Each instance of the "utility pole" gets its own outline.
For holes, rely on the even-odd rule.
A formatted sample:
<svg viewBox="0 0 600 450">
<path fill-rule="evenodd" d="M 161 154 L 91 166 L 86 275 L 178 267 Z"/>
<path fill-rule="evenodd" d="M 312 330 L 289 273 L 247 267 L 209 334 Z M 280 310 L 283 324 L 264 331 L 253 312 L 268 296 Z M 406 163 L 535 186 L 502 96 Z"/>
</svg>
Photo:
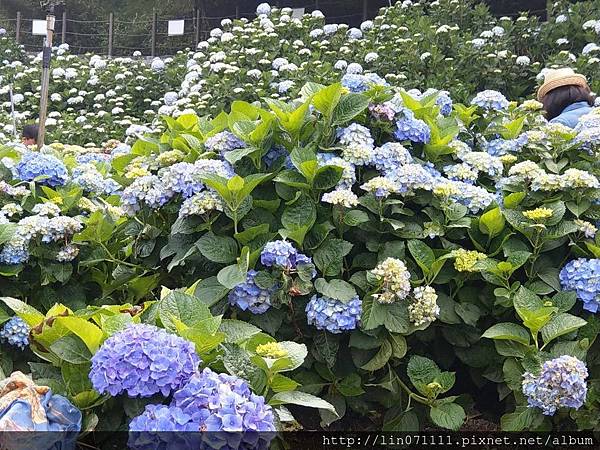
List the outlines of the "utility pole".
<svg viewBox="0 0 600 450">
<path fill-rule="evenodd" d="M 43 49 L 42 64 L 41 96 L 40 100 L 39 123 L 38 140 L 37 138 L 38 150 L 43 147 L 45 140 L 45 124 L 47 116 L 48 98 L 50 71 L 50 65 L 54 31 L 55 25 L 55 6 L 63 2 L 60 0 L 49 0 L 47 4 L 47 15 L 46 19 L 47 27 L 47 34 L 45 40 Z"/>
</svg>

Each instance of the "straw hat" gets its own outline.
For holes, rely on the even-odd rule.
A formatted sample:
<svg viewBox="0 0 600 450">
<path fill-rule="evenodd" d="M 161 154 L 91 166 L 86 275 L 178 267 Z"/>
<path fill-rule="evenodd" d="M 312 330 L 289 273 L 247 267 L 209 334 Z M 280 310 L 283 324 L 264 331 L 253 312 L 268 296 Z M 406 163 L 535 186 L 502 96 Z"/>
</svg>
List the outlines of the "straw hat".
<svg viewBox="0 0 600 450">
<path fill-rule="evenodd" d="M 549 69 L 545 74 L 544 84 L 539 89 L 537 95 L 538 100 L 542 101 L 543 97 L 549 92 L 559 87 L 573 85 L 590 89 L 586 79 L 583 75 L 575 73 L 573 69 L 569 68 L 562 68 L 558 69 Z"/>
</svg>

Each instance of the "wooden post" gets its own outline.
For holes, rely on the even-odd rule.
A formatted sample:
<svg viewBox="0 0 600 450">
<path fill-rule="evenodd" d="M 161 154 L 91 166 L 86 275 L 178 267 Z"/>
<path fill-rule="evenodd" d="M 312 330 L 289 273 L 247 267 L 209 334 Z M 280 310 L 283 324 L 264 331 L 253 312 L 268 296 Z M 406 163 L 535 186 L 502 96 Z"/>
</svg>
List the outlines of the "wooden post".
<svg viewBox="0 0 600 450">
<path fill-rule="evenodd" d="M 151 56 L 154 57 L 156 56 L 156 42 L 157 14 L 155 9 L 153 9 L 152 20 L 152 26 L 151 47 Z"/>
<path fill-rule="evenodd" d="M 318 10 L 319 8 L 319 0 L 315 0 L 315 10 Z"/>
<path fill-rule="evenodd" d="M 46 18 L 47 26 L 47 34 L 43 50 L 42 67 L 41 93 L 39 118 L 38 141 L 37 139 L 38 150 L 44 146 L 45 136 L 45 124 L 47 115 L 48 95 L 49 88 L 50 68 L 51 51 L 53 43 L 53 37 L 55 26 L 54 8 L 51 6 Z"/>
<path fill-rule="evenodd" d="M 546 21 L 549 22 L 551 20 L 553 12 L 553 1 L 551 0 L 547 0 L 546 3 Z"/>
<path fill-rule="evenodd" d="M 62 21 L 61 38 L 61 42 L 62 44 L 66 43 L 66 39 L 67 19 L 67 15 L 66 10 L 63 10 L 62 17 Z"/>
<path fill-rule="evenodd" d="M 363 0 L 363 21 L 366 21 L 368 17 L 368 0 Z"/>
<path fill-rule="evenodd" d="M 239 5 L 236 1 L 235 9 L 235 13 L 236 19 L 239 19 L 240 17 L 240 10 Z"/>
<path fill-rule="evenodd" d="M 17 44 L 20 43 L 20 39 L 21 19 L 21 12 L 19 11 L 17 11 L 16 20 L 16 35 L 15 40 Z"/>
<path fill-rule="evenodd" d="M 196 15 L 195 20 L 196 24 L 195 33 L 195 40 L 196 48 L 197 48 L 200 41 L 201 18 L 201 16 L 200 9 L 196 9 Z"/>
<path fill-rule="evenodd" d="M 114 19 L 114 13 L 110 11 L 109 15 L 108 46 L 108 57 L 110 58 L 112 57 L 113 49 L 113 41 Z"/>
</svg>

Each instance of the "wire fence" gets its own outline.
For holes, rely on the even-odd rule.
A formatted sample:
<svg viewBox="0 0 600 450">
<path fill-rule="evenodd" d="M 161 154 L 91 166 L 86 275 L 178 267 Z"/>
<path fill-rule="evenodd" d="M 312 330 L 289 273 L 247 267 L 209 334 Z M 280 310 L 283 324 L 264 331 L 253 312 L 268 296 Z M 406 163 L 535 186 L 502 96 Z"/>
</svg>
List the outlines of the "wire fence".
<svg viewBox="0 0 600 450">
<path fill-rule="evenodd" d="M 136 18 L 120 17 L 112 13 L 104 20 L 81 20 L 69 17 L 67 9 L 56 18 L 54 44 L 68 43 L 72 53 L 86 53 L 91 52 L 113 56 L 123 56 L 130 55 L 135 51 L 139 51 L 146 56 L 156 56 L 171 55 L 184 48 L 195 48 L 199 42 L 208 38 L 212 29 L 219 26 L 222 19 L 256 18 L 256 11 L 242 11 L 238 2 L 231 2 L 232 13 L 223 15 L 208 15 L 202 10 L 186 11 L 175 17 L 162 17 L 153 12 L 150 18 L 146 17 Z M 339 15 L 339 11 L 348 12 L 348 0 L 315 0 L 309 3 L 301 0 L 288 0 L 279 2 L 279 6 L 289 6 L 301 12 L 309 13 L 317 9 L 323 11 L 329 23 L 347 23 L 352 26 L 357 26 L 363 21 L 376 15 L 381 7 L 393 5 L 397 0 L 358 0 L 354 3 L 356 7 L 348 13 Z M 33 33 L 33 18 L 25 18 L 18 11 L 15 18 L 0 18 L 0 26 L 15 37 L 16 41 L 24 45 L 27 51 L 41 51 L 45 37 Z M 174 35 L 169 32 L 169 23 L 173 20 L 184 20 L 183 34 Z M 533 14 L 545 16 L 546 9 L 529 11 Z M 500 15 L 515 15 L 519 13 L 506 13 Z"/>
</svg>

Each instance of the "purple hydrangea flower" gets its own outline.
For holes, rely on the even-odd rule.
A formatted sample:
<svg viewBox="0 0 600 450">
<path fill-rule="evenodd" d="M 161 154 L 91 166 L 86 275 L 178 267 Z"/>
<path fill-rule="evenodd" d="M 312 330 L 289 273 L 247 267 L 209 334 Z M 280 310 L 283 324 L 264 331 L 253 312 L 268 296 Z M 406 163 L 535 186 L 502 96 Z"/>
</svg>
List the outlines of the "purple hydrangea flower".
<svg viewBox="0 0 600 450">
<path fill-rule="evenodd" d="M 243 432 L 247 431 L 262 432 L 275 432 L 273 411 L 269 405 L 265 404 L 265 398 L 252 393 L 246 381 L 234 376 L 223 374 L 218 374 L 207 368 L 201 372 L 194 375 L 187 384 L 174 393 L 171 406 L 179 407 L 185 413 L 191 415 L 193 421 L 200 424 L 201 431 L 216 432 L 220 431 L 231 432 Z"/>
<path fill-rule="evenodd" d="M 584 404 L 587 393 L 587 384 L 585 380 L 588 376 L 588 372 L 584 363 L 577 358 L 566 355 L 544 362 L 540 375 L 535 375 L 527 371 L 523 376 L 522 387 L 523 393 L 527 398 L 529 406 L 542 409 L 543 415 L 553 416 L 560 407 L 566 407 L 578 409 Z"/>
<path fill-rule="evenodd" d="M 374 165 L 384 176 L 395 170 L 400 166 L 411 163 L 413 158 L 405 147 L 399 143 L 393 142 L 388 142 L 379 147 L 376 147 L 371 154 L 370 165 Z"/>
<path fill-rule="evenodd" d="M 578 297 L 583 303 L 583 309 L 596 314 L 600 305 L 600 301 L 599 297 L 600 291 L 600 259 L 590 259 L 580 258 L 571 261 L 563 267 L 560 272 L 559 277 L 563 290 L 576 292 Z"/>
<path fill-rule="evenodd" d="M 156 209 L 162 206 L 170 200 L 173 194 L 167 187 L 160 178 L 154 175 L 147 175 L 138 178 L 121 193 L 121 204 L 126 213 L 132 215 L 141 209 L 142 202 L 151 208 Z"/>
<path fill-rule="evenodd" d="M 31 181 L 39 177 L 45 177 L 38 182 L 52 187 L 64 185 L 68 179 L 68 173 L 66 167 L 62 161 L 52 155 L 35 152 L 27 152 L 22 156 L 21 160 L 14 168 L 14 176 L 21 181 Z"/>
<path fill-rule="evenodd" d="M 17 347 L 23 350 L 29 345 L 29 340 L 28 338 L 30 330 L 29 326 L 24 320 L 17 316 L 14 316 L 5 323 L 0 333 L 0 342 L 4 342 Z"/>
<path fill-rule="evenodd" d="M 355 329 L 359 323 L 362 312 L 362 303 L 359 297 L 356 296 L 348 302 L 344 302 L 331 298 L 314 295 L 306 306 L 307 320 L 309 325 L 313 325 L 320 330 L 326 330 L 332 333 L 337 334 L 346 331 Z"/>
<path fill-rule="evenodd" d="M 195 372 L 200 361 L 192 343 L 155 326 L 143 324 L 133 324 L 107 339 L 93 357 L 89 377 L 95 390 L 100 393 L 109 392 L 113 397 L 125 391 L 131 397 L 148 397 L 160 392 L 166 396 L 186 383 Z"/>
<path fill-rule="evenodd" d="M 237 285 L 234 289 L 229 292 L 228 300 L 231 305 L 235 305 L 242 310 L 248 310 L 254 314 L 262 314 L 270 308 L 271 304 L 271 296 L 276 290 L 276 286 L 269 289 L 264 289 L 256 285 L 255 278 L 258 272 L 254 270 L 249 270 L 245 282 Z"/>
</svg>

